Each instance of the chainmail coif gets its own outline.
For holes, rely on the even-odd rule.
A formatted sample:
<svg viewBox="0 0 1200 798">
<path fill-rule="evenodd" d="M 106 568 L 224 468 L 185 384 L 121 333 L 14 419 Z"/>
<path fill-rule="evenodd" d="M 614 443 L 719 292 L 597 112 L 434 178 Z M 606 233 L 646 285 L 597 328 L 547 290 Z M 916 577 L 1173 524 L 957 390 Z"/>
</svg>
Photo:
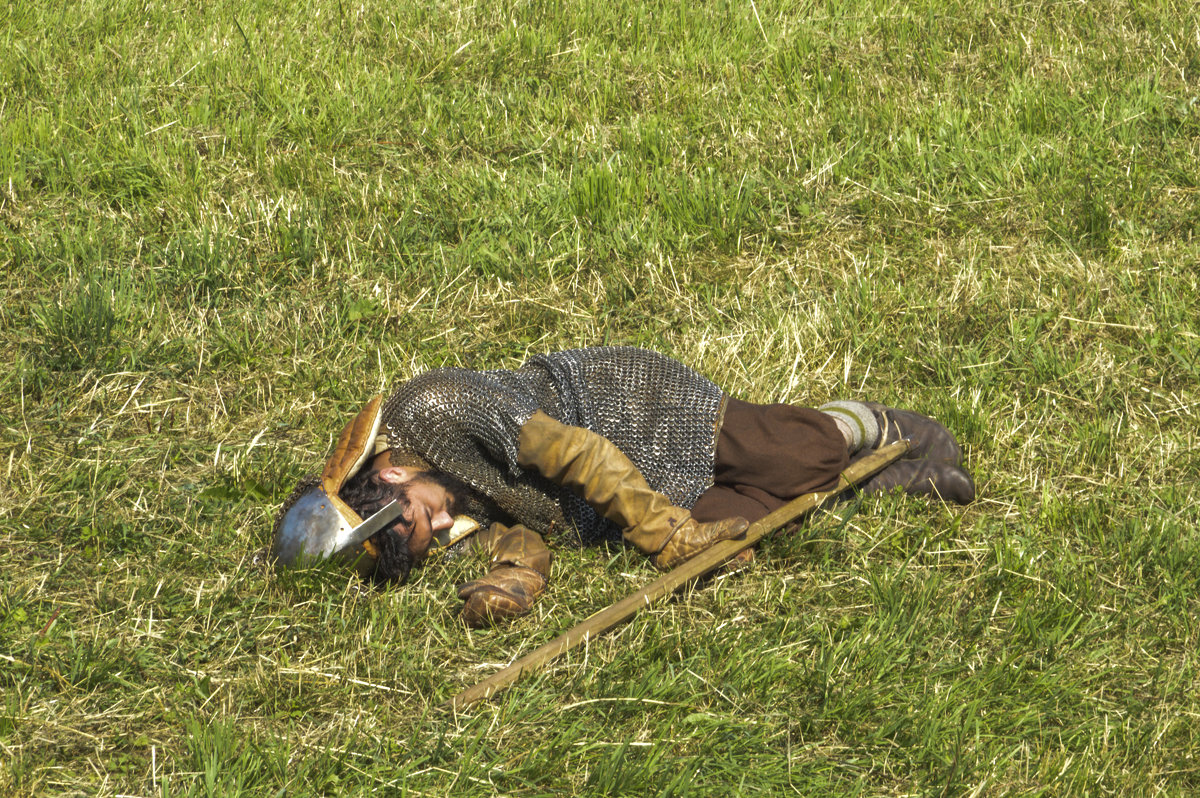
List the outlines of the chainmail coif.
<svg viewBox="0 0 1200 798">
<path fill-rule="evenodd" d="M 675 504 L 689 509 L 712 483 L 716 440 L 724 407 L 724 395 L 717 386 L 680 363 L 652 351 L 626 347 L 596 347 L 534 356 L 519 369 L 481 372 L 452 368 L 432 370 L 401 385 L 383 406 L 383 418 L 390 447 L 413 452 L 482 493 L 495 507 L 482 510 L 481 523 L 510 518 L 534 529 L 586 544 L 602 538 L 619 539 L 621 533 L 577 496 L 516 464 L 520 428 L 539 409 L 565 424 L 586 428 L 609 439 L 637 465 L 651 487 L 666 495 Z"/>
</svg>

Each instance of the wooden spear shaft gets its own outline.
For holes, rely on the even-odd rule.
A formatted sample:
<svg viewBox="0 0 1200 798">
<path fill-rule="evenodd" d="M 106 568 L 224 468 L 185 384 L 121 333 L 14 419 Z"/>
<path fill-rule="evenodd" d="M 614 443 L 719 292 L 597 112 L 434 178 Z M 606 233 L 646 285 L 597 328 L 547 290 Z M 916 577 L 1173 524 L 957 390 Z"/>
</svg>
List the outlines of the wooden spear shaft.
<svg viewBox="0 0 1200 798">
<path fill-rule="evenodd" d="M 539 669 L 559 656 L 626 621 L 640 610 L 721 565 L 768 534 L 797 519 L 878 472 L 902 456 L 910 447 L 906 440 L 882 448 L 852 464 L 840 475 L 838 485 L 829 491 L 806 494 L 781 507 L 750 526 L 743 538 L 719 542 L 620 601 L 596 613 L 555 639 L 524 656 L 486 679 L 454 696 L 447 704 L 447 708 L 458 710 L 480 700 L 486 699 L 515 682 L 523 675 Z"/>
</svg>

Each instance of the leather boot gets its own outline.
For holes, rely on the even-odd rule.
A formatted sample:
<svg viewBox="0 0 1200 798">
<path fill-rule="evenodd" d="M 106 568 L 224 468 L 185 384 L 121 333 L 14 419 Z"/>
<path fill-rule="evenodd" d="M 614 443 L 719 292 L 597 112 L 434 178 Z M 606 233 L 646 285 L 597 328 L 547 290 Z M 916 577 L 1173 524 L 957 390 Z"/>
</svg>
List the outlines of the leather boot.
<svg viewBox="0 0 1200 798">
<path fill-rule="evenodd" d="M 663 495 L 652 489 L 632 461 L 606 438 L 583 428 L 564 425 L 538 410 L 522 427 L 519 435 L 518 464 L 526 468 L 534 468 L 551 481 L 574 491 L 605 518 L 620 527 L 626 540 L 651 557 L 653 564 L 660 569 L 669 569 L 720 541 L 741 535 L 749 525 L 744 519 L 729 519 L 712 523 L 696 523 L 688 510 L 675 506 Z"/>
<path fill-rule="evenodd" d="M 540 535 L 520 525 L 509 527 L 497 523 L 475 537 L 475 549 L 489 557 L 491 569 L 485 577 L 457 586 L 458 597 L 465 601 L 462 616 L 467 625 L 476 628 L 497 623 L 529 612 L 533 604 L 546 588 L 550 571 L 551 555 Z"/>
<path fill-rule="evenodd" d="M 975 499 L 975 486 L 969 473 L 956 465 L 930 460 L 900 460 L 889 466 L 858 487 L 865 494 L 885 493 L 901 487 L 908 495 L 934 497 L 964 505 Z"/>
<path fill-rule="evenodd" d="M 915 412 L 888 407 L 874 402 L 863 402 L 875 416 L 880 428 L 880 435 L 877 449 L 908 437 L 912 447 L 902 459 L 909 460 L 924 459 L 960 467 L 962 460 L 961 448 L 951 432 L 943 425 L 932 418 Z"/>
</svg>

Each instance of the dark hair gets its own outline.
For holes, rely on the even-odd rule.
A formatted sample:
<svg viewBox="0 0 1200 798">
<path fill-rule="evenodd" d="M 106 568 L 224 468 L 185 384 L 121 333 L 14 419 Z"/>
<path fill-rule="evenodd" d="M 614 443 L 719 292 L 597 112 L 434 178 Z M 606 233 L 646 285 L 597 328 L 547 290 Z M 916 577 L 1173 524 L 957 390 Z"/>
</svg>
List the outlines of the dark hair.
<svg viewBox="0 0 1200 798">
<path fill-rule="evenodd" d="M 385 482 L 379 476 L 379 469 L 369 470 L 364 469 L 347 481 L 339 493 L 341 499 L 365 520 L 394 499 L 400 503 L 402 508 L 401 516 L 391 525 L 377 532 L 369 539 L 379 554 L 372 578 L 378 584 L 393 582 L 402 583 L 406 581 L 413 565 L 413 559 L 407 543 L 407 536 L 399 533 L 400 529 L 407 528 L 409 523 L 404 520 L 408 509 L 407 485 L 397 485 Z"/>
</svg>

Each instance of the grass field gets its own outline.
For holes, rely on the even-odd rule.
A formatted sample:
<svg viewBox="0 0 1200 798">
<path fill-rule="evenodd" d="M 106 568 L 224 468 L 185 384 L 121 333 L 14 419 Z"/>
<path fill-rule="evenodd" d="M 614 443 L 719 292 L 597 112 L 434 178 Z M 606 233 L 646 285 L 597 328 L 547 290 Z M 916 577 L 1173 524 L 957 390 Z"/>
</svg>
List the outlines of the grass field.
<svg viewBox="0 0 1200 798">
<path fill-rule="evenodd" d="M 1197 503 L 1200 348 L 1200 23 L 1191 2 L 983 2 L 540 0 L 470 4 L 322 0 L 186 3 L 23 0 L 0 9 L 0 795 L 1190 795 L 1200 790 L 1200 544 Z M 558 551 L 552 589 L 531 617 L 497 631 L 466 631 L 452 585 L 481 572 L 474 561 L 435 562 L 405 588 L 378 594 L 334 569 L 280 575 L 252 561 L 296 479 L 320 466 L 341 426 L 369 395 L 431 366 L 511 367 L 533 352 L 605 342 L 651 346 L 691 364 L 743 399 L 808 403 L 859 396 L 926 410 L 962 438 L 981 498 L 965 511 L 892 496 L 843 506 L 764 546 L 754 568 L 683 594 L 493 701 L 455 717 L 440 702 L 654 577 L 645 559 L 625 550 Z"/>
</svg>

